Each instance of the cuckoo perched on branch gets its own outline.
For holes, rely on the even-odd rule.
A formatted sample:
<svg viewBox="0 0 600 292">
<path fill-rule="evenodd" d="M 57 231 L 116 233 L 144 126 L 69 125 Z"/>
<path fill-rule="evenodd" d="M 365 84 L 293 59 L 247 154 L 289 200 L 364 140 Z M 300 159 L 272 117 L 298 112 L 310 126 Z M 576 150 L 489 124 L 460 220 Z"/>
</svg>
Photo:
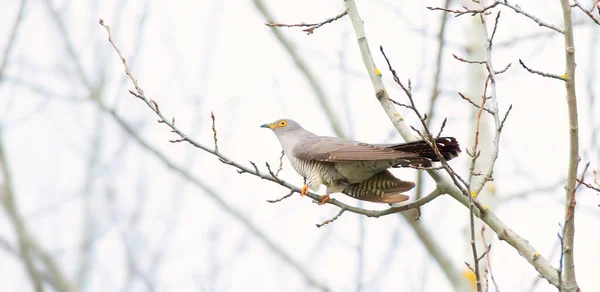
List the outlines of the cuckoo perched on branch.
<svg viewBox="0 0 600 292">
<path fill-rule="evenodd" d="M 400 180 L 392 175 L 387 169 L 399 167 L 411 167 L 424 168 L 431 167 L 433 162 L 439 160 L 434 151 L 425 141 L 419 141 L 395 144 L 370 144 L 331 137 L 319 136 L 306 130 L 295 121 L 288 119 L 280 119 L 270 123 L 261 125 L 261 127 L 273 130 L 280 142 L 285 153 L 296 172 L 305 178 L 307 184 L 302 187 L 301 195 L 305 195 L 308 191 L 308 187 L 316 191 L 322 183 L 327 186 L 326 194 L 320 204 L 324 204 L 329 199 L 329 195 L 340 192 L 360 200 L 381 203 L 394 203 L 406 201 L 409 197 L 401 193 L 411 189 L 415 186 L 414 182 Z M 458 156 L 461 150 L 458 143 L 454 137 L 444 137 L 435 139 L 438 149 L 446 161 Z"/>
</svg>

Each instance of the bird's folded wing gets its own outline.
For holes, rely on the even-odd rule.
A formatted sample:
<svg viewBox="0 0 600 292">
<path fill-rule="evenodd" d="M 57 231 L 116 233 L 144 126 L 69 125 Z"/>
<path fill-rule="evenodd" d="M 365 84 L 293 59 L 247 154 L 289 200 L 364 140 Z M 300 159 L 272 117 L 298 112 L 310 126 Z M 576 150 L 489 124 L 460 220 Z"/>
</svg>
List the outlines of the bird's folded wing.
<svg viewBox="0 0 600 292">
<path fill-rule="evenodd" d="M 293 149 L 292 155 L 298 159 L 303 160 L 313 160 L 330 162 L 353 161 L 365 161 L 388 160 L 399 159 L 404 158 L 419 157 L 418 153 L 400 151 L 389 148 L 380 147 L 369 144 L 330 137 L 314 136 L 316 137 L 307 137 L 300 140 Z"/>
</svg>

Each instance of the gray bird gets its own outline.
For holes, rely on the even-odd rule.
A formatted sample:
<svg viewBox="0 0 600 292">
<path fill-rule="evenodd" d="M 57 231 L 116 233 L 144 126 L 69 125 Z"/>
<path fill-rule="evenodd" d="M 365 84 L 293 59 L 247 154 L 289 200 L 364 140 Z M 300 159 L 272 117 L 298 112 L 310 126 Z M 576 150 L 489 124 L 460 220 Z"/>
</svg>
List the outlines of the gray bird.
<svg viewBox="0 0 600 292">
<path fill-rule="evenodd" d="M 305 178 L 308 185 L 303 186 L 301 195 L 308 193 L 308 186 L 316 192 L 322 183 L 327 186 L 326 193 L 320 204 L 324 204 L 329 198 L 330 194 L 340 192 L 360 200 L 382 203 L 394 203 L 406 201 L 409 197 L 401 193 L 411 189 L 416 185 L 412 182 L 400 180 L 392 175 L 387 169 L 398 167 L 413 167 L 424 168 L 431 167 L 433 161 L 439 161 L 432 148 L 424 141 L 419 141 L 396 144 L 370 144 L 331 137 L 318 136 L 304 129 L 295 121 L 288 119 L 281 119 L 269 123 L 260 126 L 271 129 L 276 134 L 289 161 L 296 172 Z M 444 158 L 449 160 L 457 156 L 461 151 L 458 143 L 454 137 L 436 138 L 437 147 Z"/>
</svg>

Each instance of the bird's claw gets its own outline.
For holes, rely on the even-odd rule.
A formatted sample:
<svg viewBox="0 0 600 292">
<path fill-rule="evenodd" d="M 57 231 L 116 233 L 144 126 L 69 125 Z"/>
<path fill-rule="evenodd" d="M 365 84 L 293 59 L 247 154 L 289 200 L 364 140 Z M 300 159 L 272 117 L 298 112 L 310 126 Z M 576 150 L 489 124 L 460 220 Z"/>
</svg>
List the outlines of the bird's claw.
<svg viewBox="0 0 600 292">
<path fill-rule="evenodd" d="M 301 189 L 300 195 L 303 196 L 307 195 L 309 191 L 308 192 L 308 187 L 307 185 L 303 185 Z"/>
<path fill-rule="evenodd" d="M 317 205 L 323 205 L 327 203 L 327 202 L 330 198 L 330 196 L 328 195 L 323 196 L 321 197 L 321 201 L 317 203 L 319 204 Z"/>
</svg>

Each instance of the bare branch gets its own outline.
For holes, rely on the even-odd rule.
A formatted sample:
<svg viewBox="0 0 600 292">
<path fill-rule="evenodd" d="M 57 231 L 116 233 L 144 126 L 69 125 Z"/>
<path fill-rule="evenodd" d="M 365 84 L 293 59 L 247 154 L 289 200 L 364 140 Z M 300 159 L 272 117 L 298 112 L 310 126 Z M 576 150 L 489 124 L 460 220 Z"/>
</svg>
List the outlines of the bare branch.
<svg viewBox="0 0 600 292">
<path fill-rule="evenodd" d="M 495 72 L 496 75 L 504 73 L 511 67 L 512 63 L 508 63 L 510 64 L 506 64 L 508 65 L 503 69 Z"/>
<path fill-rule="evenodd" d="M 576 193 L 576 181 L 578 165 L 580 160 L 579 155 L 578 117 L 577 100 L 575 85 L 575 47 L 573 33 L 573 28 L 571 16 L 572 14 L 568 0 L 561 0 L 564 24 L 564 38 L 566 70 L 565 86 L 566 88 L 568 117 L 569 123 L 569 162 L 567 172 L 567 178 L 565 202 L 564 238 L 562 242 L 564 257 L 564 268 L 561 281 L 566 292 L 580 291 L 576 278 L 573 249 L 574 249 L 575 217 Z"/>
<path fill-rule="evenodd" d="M 346 210 L 345 208 L 340 208 L 339 212 L 332 218 L 327 220 L 320 224 L 316 224 L 316 225 L 318 228 L 322 227 L 327 224 L 331 223 L 339 218 Z"/>
<path fill-rule="evenodd" d="M 499 131 L 501 131 L 503 128 L 508 116 L 512 109 L 512 104 L 511 104 L 508 109 L 504 116 L 503 120 L 501 122 L 499 127 Z"/>
<path fill-rule="evenodd" d="M 465 6 L 462 6 L 463 10 L 459 10 L 457 9 L 455 10 L 444 8 L 427 6 L 428 9 L 433 11 L 438 10 L 456 14 L 455 15 L 455 17 L 458 17 L 467 14 L 471 14 L 471 16 L 476 16 L 474 15 L 480 14 L 489 13 L 488 10 L 495 7 L 500 3 L 497 2 L 478 10 L 476 9 L 470 9 Z"/>
<path fill-rule="evenodd" d="M 314 31 L 315 30 L 326 24 L 331 23 L 341 18 L 346 15 L 347 15 L 347 11 L 345 9 L 345 11 L 336 16 L 333 17 L 321 22 L 306 24 L 308 23 L 292 24 L 270 23 L 266 23 L 264 24 L 270 27 L 306 27 L 308 28 L 301 30 L 308 33 L 307 34 L 307 35 L 311 35 Z"/>
<path fill-rule="evenodd" d="M 482 254 L 487 256 L 487 269 L 489 272 L 490 277 L 494 285 L 495 289 L 496 292 L 499 292 L 500 290 L 497 283 L 496 283 L 492 269 L 491 260 L 490 254 L 492 245 L 487 243 L 485 236 L 485 225 L 481 225 L 481 236 L 483 243 L 484 246 L 486 246 L 486 251 Z M 487 287 L 484 291 L 488 291 Z M 489 283 L 489 281 L 485 283 Z"/>
<path fill-rule="evenodd" d="M 524 10 L 517 5 L 514 5 L 507 2 L 509 1 L 503 0 L 494 0 L 496 4 L 499 4 L 507 7 L 519 14 L 521 14 L 532 20 L 542 27 L 546 27 L 555 31 L 559 33 L 563 34 L 563 30 L 551 24 L 549 24 L 543 21 L 529 13 Z"/>
<path fill-rule="evenodd" d="M 545 22 L 536 17 L 520 8 L 518 5 L 514 5 L 509 3 L 505 0 L 494 0 L 494 3 L 487 6 L 483 6 L 483 1 L 476 1 L 481 4 L 482 9 L 470 9 L 465 6 L 462 7 L 462 10 L 457 9 L 455 10 L 443 8 L 435 7 L 426 7 L 430 10 L 439 10 L 451 13 L 454 13 L 456 17 L 458 17 L 467 14 L 471 14 L 471 16 L 479 15 L 483 16 L 490 13 L 489 10 L 497 6 L 498 5 L 502 5 L 507 7 L 519 14 L 521 14 L 529 18 L 535 22 L 540 26 L 549 28 L 553 30 L 562 34 L 564 32 L 557 27 L 551 24 Z"/>
<path fill-rule="evenodd" d="M 217 136 L 217 132 L 215 126 L 215 116 L 213 112 L 211 111 L 212 128 L 213 134 L 214 146 L 215 152 L 219 152 L 218 145 L 217 140 L 218 142 Z M 173 117 L 172 123 L 174 126 L 175 122 L 174 119 Z"/>
<path fill-rule="evenodd" d="M 445 118 L 442 123 L 441 128 L 440 126 L 440 130 L 436 136 L 436 138 L 440 138 L 441 135 L 446 125 L 447 119 L 448 118 Z"/>
<path fill-rule="evenodd" d="M 459 57 L 455 54 L 452 54 L 454 58 L 462 62 L 463 62 L 471 64 L 486 64 L 486 61 L 477 61 L 467 60 L 463 58 Z"/>
<path fill-rule="evenodd" d="M 279 181 L 279 180 L 275 173 L 272 171 L 268 162 L 265 162 L 266 167 L 268 171 L 272 178 L 273 178 L 278 181 Z"/>
<path fill-rule="evenodd" d="M 600 25 L 600 20 L 595 17 L 592 13 L 593 9 L 598 5 L 598 1 L 595 2 L 592 6 L 592 10 L 588 10 L 581 5 L 577 0 L 573 0 L 574 3 L 570 5 L 572 6 L 570 7 L 577 7 L 587 15 L 593 21 L 598 25 Z"/>
<path fill-rule="evenodd" d="M 282 149 L 281 154 L 279 158 L 279 166 L 275 174 L 275 175 L 277 178 L 279 174 L 283 167 L 283 158 L 285 154 L 284 149 L 283 151 Z"/>
<path fill-rule="evenodd" d="M 493 115 L 493 112 L 491 110 L 481 106 L 472 101 L 470 98 L 466 97 L 463 93 L 459 92 L 458 93 L 458 94 L 461 98 L 465 100 L 475 107 L 479 109 L 482 109 L 489 113 Z"/>
<path fill-rule="evenodd" d="M 276 203 L 280 202 L 285 199 L 293 195 L 295 191 L 291 190 L 288 194 L 278 199 L 272 200 L 267 200 L 267 202 L 272 203 Z"/>
<path fill-rule="evenodd" d="M 544 72 L 531 69 L 525 65 L 523 61 L 520 59 L 519 58 L 519 63 L 521 64 L 523 68 L 530 72 L 530 73 L 540 75 L 544 77 L 559 79 L 559 80 L 566 81 L 566 76 L 564 75 L 561 76 L 554 74 Z"/>
</svg>

